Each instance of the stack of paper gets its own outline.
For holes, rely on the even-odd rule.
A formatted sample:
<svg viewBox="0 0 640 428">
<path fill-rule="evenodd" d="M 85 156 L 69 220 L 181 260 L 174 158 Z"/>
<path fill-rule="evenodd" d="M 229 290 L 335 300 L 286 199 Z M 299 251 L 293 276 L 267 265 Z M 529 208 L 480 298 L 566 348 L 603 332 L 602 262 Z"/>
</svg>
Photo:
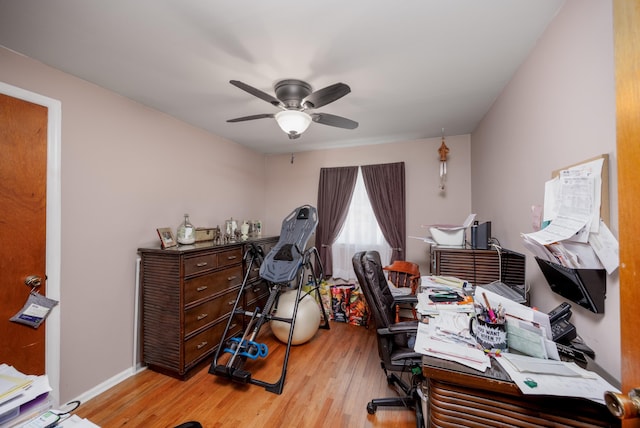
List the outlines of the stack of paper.
<svg viewBox="0 0 640 428">
<path fill-rule="evenodd" d="M 2 363 L 0 366 L 0 402 L 5 401 L 5 398 L 13 396 L 13 393 L 17 393 L 19 389 L 24 389 L 34 381 L 12 367 Z"/>
<path fill-rule="evenodd" d="M 501 358 L 496 359 L 524 394 L 539 395 L 567 396 L 585 398 L 599 403 L 604 404 L 604 392 L 609 391 L 621 392 L 595 373 L 581 368 L 574 363 L 547 360 L 512 354 L 503 354 Z"/>
<path fill-rule="evenodd" d="M 478 348 L 475 339 L 469 335 L 469 315 L 462 313 L 444 312 L 430 320 L 428 324 L 419 322 L 414 350 L 419 353 L 457 362 L 480 371 L 485 371 L 490 365 L 490 358 L 483 350 Z"/>
<path fill-rule="evenodd" d="M 473 313 L 474 309 L 472 298 L 466 296 L 464 288 L 471 285 L 467 282 L 454 277 L 430 276 L 422 276 L 420 291 L 417 295 L 418 303 L 415 310 L 422 315 L 436 315 L 443 312 Z M 436 298 L 433 296 L 445 296 L 445 295 L 453 297 L 451 299 L 441 298 Z"/>
<path fill-rule="evenodd" d="M 58 425 L 58 428 L 99 428 L 99 426 L 93 423 L 85 418 L 81 418 L 76 415 L 72 415 L 72 416 L 65 420 L 65 421 Z"/>
<path fill-rule="evenodd" d="M 11 426 L 15 426 L 18 422 L 28 420 L 35 413 L 40 413 L 52 406 L 48 398 L 48 394 L 52 389 L 49 384 L 47 375 L 38 376 L 30 375 L 26 375 L 17 370 L 13 367 L 6 364 L 0 364 L 0 427 Z"/>
</svg>

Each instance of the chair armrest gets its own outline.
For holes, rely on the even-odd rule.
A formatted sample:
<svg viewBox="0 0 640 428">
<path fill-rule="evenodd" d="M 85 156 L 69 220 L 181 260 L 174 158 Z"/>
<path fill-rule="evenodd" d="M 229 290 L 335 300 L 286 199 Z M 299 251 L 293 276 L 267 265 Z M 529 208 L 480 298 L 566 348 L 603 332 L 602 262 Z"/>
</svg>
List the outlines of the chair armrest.
<svg viewBox="0 0 640 428">
<path fill-rule="evenodd" d="M 382 335 L 394 335 L 400 333 L 408 333 L 417 332 L 418 323 L 417 319 L 412 321 L 403 321 L 392 325 L 386 328 L 381 328 L 376 331 Z"/>
</svg>

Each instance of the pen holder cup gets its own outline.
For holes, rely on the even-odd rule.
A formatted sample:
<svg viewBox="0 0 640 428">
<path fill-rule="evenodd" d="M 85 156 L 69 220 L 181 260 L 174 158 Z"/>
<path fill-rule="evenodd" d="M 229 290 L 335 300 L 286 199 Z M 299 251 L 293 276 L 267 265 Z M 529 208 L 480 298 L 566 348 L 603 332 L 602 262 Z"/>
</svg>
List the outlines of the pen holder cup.
<svg viewBox="0 0 640 428">
<path fill-rule="evenodd" d="M 507 351 L 508 349 L 506 322 L 492 322 L 483 315 L 481 313 L 470 319 L 469 330 L 471 335 L 475 338 L 479 345 L 488 350 L 498 349 L 502 351 Z"/>
</svg>

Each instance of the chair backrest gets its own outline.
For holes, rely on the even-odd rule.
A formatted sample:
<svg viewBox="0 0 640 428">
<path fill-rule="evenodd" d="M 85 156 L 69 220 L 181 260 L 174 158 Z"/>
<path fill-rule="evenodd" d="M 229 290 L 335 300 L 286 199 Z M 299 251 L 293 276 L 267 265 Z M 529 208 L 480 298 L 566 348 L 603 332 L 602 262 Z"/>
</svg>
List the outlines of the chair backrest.
<svg viewBox="0 0 640 428">
<path fill-rule="evenodd" d="M 394 323 L 395 317 L 395 308 L 394 299 L 387 284 L 379 254 L 377 251 L 357 252 L 353 257 L 352 261 L 355 273 L 368 305 L 375 322 L 377 328 L 381 328 L 388 327 Z"/>
<path fill-rule="evenodd" d="M 388 272 L 388 279 L 397 287 L 407 287 L 411 288 L 411 293 L 415 295 L 419 284 L 420 276 L 419 266 L 415 263 L 402 260 L 396 260 L 390 265 L 383 268 L 384 270 Z"/>
</svg>

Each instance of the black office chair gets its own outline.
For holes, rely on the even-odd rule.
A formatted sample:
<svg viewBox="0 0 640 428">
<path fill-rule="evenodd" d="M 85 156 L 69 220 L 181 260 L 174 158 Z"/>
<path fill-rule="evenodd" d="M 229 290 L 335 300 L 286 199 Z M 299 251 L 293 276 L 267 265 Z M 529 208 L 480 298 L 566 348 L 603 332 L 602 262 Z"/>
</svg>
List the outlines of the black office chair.
<svg viewBox="0 0 640 428">
<path fill-rule="evenodd" d="M 374 320 L 377 334 L 378 350 L 382 368 L 387 378 L 388 384 L 399 388 L 402 395 L 397 397 L 379 398 L 371 400 L 367 405 L 368 414 L 374 414 L 378 406 L 403 407 L 416 410 L 417 428 L 424 427 L 424 419 L 422 409 L 422 401 L 417 391 L 419 384 L 422 380 L 422 355 L 414 351 L 410 342 L 415 339 L 418 321 L 413 320 L 394 323 L 396 302 L 387 284 L 379 254 L 377 251 L 357 252 L 353 257 L 352 261 L 355 273 Z M 398 372 L 407 374 L 411 379 L 410 384 L 397 374 Z"/>
<path fill-rule="evenodd" d="M 200 423 L 196 421 L 190 421 L 183 423 L 173 428 L 203 428 L 201 424 L 202 423 Z"/>
</svg>

